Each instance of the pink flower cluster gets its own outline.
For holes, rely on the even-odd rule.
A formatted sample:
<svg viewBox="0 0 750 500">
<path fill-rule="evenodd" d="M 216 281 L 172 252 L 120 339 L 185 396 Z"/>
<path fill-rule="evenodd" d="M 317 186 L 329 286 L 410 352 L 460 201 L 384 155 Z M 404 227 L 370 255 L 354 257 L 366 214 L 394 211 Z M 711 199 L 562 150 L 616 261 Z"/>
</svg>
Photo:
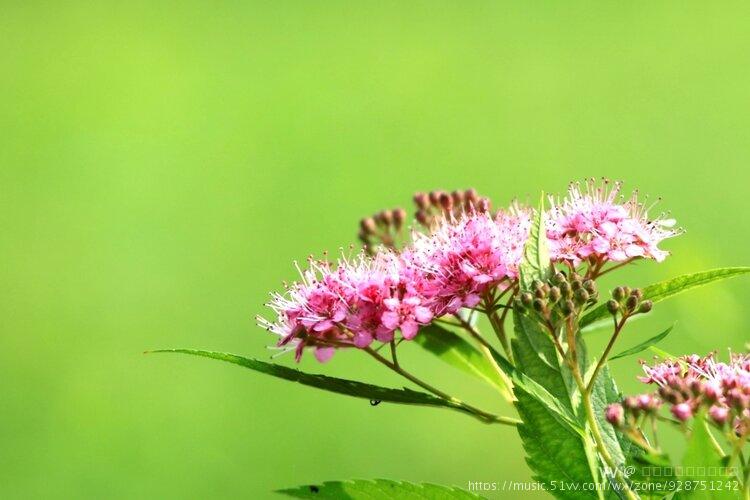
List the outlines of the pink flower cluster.
<svg viewBox="0 0 750 500">
<path fill-rule="evenodd" d="M 336 264 L 310 260 L 308 269 L 300 271 L 301 280 L 292 284 L 283 294 L 273 294 L 269 305 L 278 316 L 274 321 L 258 318 L 260 325 L 281 336 L 279 345 L 286 349 L 295 348 L 298 360 L 305 346 L 315 347 L 318 360 L 327 361 L 337 347 L 367 348 L 373 341 L 390 342 L 398 329 L 404 339 L 413 339 L 420 327 L 440 316 L 457 313 L 460 309 L 477 307 L 487 295 L 513 286 L 518 277 L 518 269 L 534 214 L 533 210 L 516 205 L 492 215 L 488 209 L 477 210 L 470 200 L 465 204 L 454 205 L 446 201 L 444 212 L 431 214 L 430 233 L 413 232 L 412 243 L 401 250 L 382 249 L 372 257 L 362 254 L 348 260 L 343 258 Z M 648 221 L 645 210 L 633 200 L 618 205 L 619 182 L 611 190 L 591 184 L 584 194 L 576 185 L 571 187 L 567 198 L 553 205 L 548 215 L 547 233 L 554 262 L 570 262 L 575 266 L 593 255 L 599 264 L 639 257 L 662 260 L 667 253 L 655 247 L 661 240 L 677 233 L 666 229 L 667 221 L 660 219 Z M 482 198 L 484 209 L 490 203 Z"/>
<path fill-rule="evenodd" d="M 281 336 L 279 347 L 295 347 L 297 360 L 306 346 L 314 347 L 317 360 L 328 360 L 337 347 L 367 348 L 373 341 L 390 342 L 398 329 L 404 339 L 412 339 L 422 325 L 428 324 L 434 317 L 457 312 L 462 307 L 476 307 L 485 291 L 516 276 L 530 220 L 528 212 L 501 212 L 495 218 L 483 212 L 468 213 L 457 219 L 448 218 L 430 235 L 415 233 L 414 243 L 399 253 L 383 250 L 371 258 L 362 253 L 350 260 L 341 259 L 335 267 L 330 263 L 310 260 L 308 269 L 300 272 L 302 279 L 292 284 L 284 294 L 273 294 L 269 306 L 275 311 L 277 318 L 274 322 L 258 317 L 260 325 Z"/>
<path fill-rule="evenodd" d="M 602 264 L 606 261 L 621 262 L 640 257 L 663 261 L 669 253 L 658 248 L 658 244 L 665 239 L 679 234 L 680 230 L 672 229 L 676 221 L 662 217 L 649 218 L 647 207 L 638 202 L 636 192 L 627 200 L 620 199 L 621 183 L 604 181 L 599 185 L 592 179 L 587 182 L 583 191 L 579 183 L 571 184 L 566 198 L 560 201 L 550 197 L 551 207 L 547 221 L 547 236 L 549 240 L 551 258 L 556 261 L 569 261 L 576 265 L 589 259 Z"/>
<path fill-rule="evenodd" d="M 728 363 L 716 361 L 713 353 L 703 357 L 691 355 L 661 362 L 651 366 L 643 364 L 644 376 L 638 378 L 644 383 L 658 385 L 658 397 L 671 405 L 670 410 L 674 417 L 681 421 L 686 421 L 699 413 L 702 409 L 706 409 L 710 418 L 718 425 L 724 425 L 733 417 L 734 429 L 739 432 L 745 432 L 750 424 L 750 354 L 732 354 Z M 645 394 L 640 396 L 628 398 L 623 402 L 626 410 L 636 407 L 628 401 L 650 398 L 656 400 L 655 395 Z M 618 410 L 608 410 L 613 414 Z"/>
</svg>

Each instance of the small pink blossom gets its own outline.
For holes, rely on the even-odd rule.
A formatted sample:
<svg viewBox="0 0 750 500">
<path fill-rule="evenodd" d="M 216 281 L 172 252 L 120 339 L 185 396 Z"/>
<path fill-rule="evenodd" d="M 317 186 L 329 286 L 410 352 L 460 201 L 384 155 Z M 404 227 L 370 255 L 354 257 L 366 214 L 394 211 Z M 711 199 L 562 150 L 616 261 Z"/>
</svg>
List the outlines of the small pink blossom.
<svg viewBox="0 0 750 500">
<path fill-rule="evenodd" d="M 658 248 L 658 243 L 681 232 L 672 228 L 675 221 L 661 216 L 654 218 L 648 216 L 648 208 L 638 202 L 636 193 L 627 201 L 620 198 L 621 183 L 616 182 L 611 185 L 606 180 L 599 186 L 591 179 L 582 190 L 579 184 L 571 184 L 566 198 L 560 200 L 550 197 L 551 206 L 547 220 L 547 229 L 551 258 L 557 261 L 568 261 L 576 265 L 591 257 L 601 261 L 622 262 L 637 258 L 647 258 L 662 262 L 668 253 Z"/>
</svg>

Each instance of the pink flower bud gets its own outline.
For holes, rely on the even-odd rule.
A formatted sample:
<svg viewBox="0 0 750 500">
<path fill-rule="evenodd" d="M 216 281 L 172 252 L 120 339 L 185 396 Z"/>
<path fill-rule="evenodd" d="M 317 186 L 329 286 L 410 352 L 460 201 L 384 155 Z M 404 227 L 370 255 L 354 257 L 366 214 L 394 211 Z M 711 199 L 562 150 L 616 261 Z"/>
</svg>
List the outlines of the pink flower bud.
<svg viewBox="0 0 750 500">
<path fill-rule="evenodd" d="M 622 405 L 618 403 L 613 403 L 608 406 L 606 410 L 605 417 L 607 421 L 611 424 L 616 427 L 622 427 L 624 420 L 624 410 Z"/>
<path fill-rule="evenodd" d="M 723 426 L 727 422 L 729 415 L 729 409 L 721 406 L 713 405 L 709 410 L 709 414 L 712 420 L 718 425 Z"/>
<path fill-rule="evenodd" d="M 691 406 L 686 403 L 681 403 L 676 405 L 672 406 L 671 411 L 674 416 L 679 420 L 683 422 L 688 420 L 693 416 L 693 412 Z"/>
</svg>

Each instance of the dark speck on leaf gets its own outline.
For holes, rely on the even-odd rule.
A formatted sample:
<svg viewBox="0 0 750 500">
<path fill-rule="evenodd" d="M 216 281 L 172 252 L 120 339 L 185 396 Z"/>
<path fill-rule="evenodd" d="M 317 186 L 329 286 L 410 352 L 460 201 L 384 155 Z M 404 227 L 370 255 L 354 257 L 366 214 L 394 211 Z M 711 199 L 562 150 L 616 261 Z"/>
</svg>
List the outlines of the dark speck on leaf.
<svg viewBox="0 0 750 500">
<path fill-rule="evenodd" d="M 370 400 L 371 407 L 372 406 L 376 406 L 380 404 L 382 402 L 379 400 Z"/>
<path fill-rule="evenodd" d="M 315 485 L 311 485 L 309 488 L 312 493 L 318 493 L 319 491 L 319 487 Z"/>
</svg>

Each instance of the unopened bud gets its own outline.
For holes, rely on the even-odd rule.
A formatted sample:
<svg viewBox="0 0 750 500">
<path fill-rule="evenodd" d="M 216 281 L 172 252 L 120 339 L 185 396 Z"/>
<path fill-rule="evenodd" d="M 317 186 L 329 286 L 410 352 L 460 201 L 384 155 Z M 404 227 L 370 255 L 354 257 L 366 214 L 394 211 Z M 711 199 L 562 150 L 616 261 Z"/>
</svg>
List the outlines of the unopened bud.
<svg viewBox="0 0 750 500">
<path fill-rule="evenodd" d="M 563 303 L 561 307 L 562 311 L 565 316 L 567 316 L 571 314 L 575 311 L 575 304 L 572 300 L 568 299 L 563 302 Z"/>
<path fill-rule="evenodd" d="M 626 307 L 628 311 L 634 311 L 635 309 L 638 305 L 638 300 L 637 298 L 633 296 L 629 296 L 626 301 Z"/>
<path fill-rule="evenodd" d="M 612 296 L 614 300 L 619 301 L 623 300 L 625 296 L 625 292 L 623 287 L 616 287 L 612 292 Z"/>
<path fill-rule="evenodd" d="M 455 205 L 460 207 L 463 203 L 464 199 L 464 193 L 460 191 L 456 190 L 451 193 L 451 195 L 454 205 Z"/>
<path fill-rule="evenodd" d="M 439 201 L 440 205 L 443 210 L 448 211 L 452 210 L 453 204 L 453 200 L 451 196 L 447 193 L 444 192 L 440 194 L 440 196 Z"/>
<path fill-rule="evenodd" d="M 597 288 L 596 283 L 592 280 L 587 280 L 583 282 L 583 288 L 586 290 L 591 294 L 593 294 L 597 292 Z"/>
<path fill-rule="evenodd" d="M 424 226 L 427 226 L 429 221 L 428 222 L 428 217 L 427 213 L 423 210 L 419 210 L 415 215 L 416 220 L 421 224 Z"/>
<path fill-rule="evenodd" d="M 364 234 L 374 234 L 376 230 L 376 224 L 374 218 L 369 217 L 361 219 L 360 224 L 361 229 Z"/>
<path fill-rule="evenodd" d="M 378 218 L 387 226 L 390 226 L 393 222 L 393 215 L 391 211 L 387 210 L 383 210 L 378 214 Z"/>
<path fill-rule="evenodd" d="M 717 425 L 721 426 L 725 425 L 728 420 L 729 416 L 729 409 L 725 407 L 721 406 L 714 405 L 710 407 L 708 412 L 710 417 Z"/>
<path fill-rule="evenodd" d="M 538 312 L 542 313 L 545 311 L 546 307 L 546 302 L 539 298 L 537 298 L 533 300 L 533 308 Z"/>
<path fill-rule="evenodd" d="M 643 297 L 643 293 L 641 289 L 637 288 L 631 291 L 630 295 L 637 298 L 640 301 L 642 298 Z"/>
<path fill-rule="evenodd" d="M 570 298 L 572 295 L 572 289 L 570 284 L 566 281 L 561 283 L 560 283 L 559 287 L 564 298 Z"/>
<path fill-rule="evenodd" d="M 611 314 L 615 314 L 619 312 L 620 305 L 619 304 L 616 300 L 612 299 L 611 299 L 606 302 L 607 309 Z"/>
<path fill-rule="evenodd" d="M 641 303 L 638 310 L 639 313 L 647 313 L 651 311 L 653 307 L 653 302 L 649 300 L 646 300 Z"/>
<path fill-rule="evenodd" d="M 575 301 L 580 305 L 582 305 L 586 303 L 589 299 L 589 294 L 585 289 L 581 288 L 575 292 Z"/>
<path fill-rule="evenodd" d="M 677 420 L 684 422 L 688 420 L 692 417 L 693 413 L 691 406 L 687 403 L 680 403 L 672 406 L 671 411 Z"/>
<path fill-rule="evenodd" d="M 631 288 L 627 286 L 623 286 L 623 291 L 624 297 L 630 296 L 631 292 Z"/>
<path fill-rule="evenodd" d="M 474 204 L 477 200 L 477 192 L 474 188 L 470 188 L 465 191 L 464 194 L 465 202 Z"/>
<path fill-rule="evenodd" d="M 565 274 L 561 272 L 557 272 L 554 276 L 553 279 L 555 283 L 559 285 L 560 284 L 567 281 Z"/>
<path fill-rule="evenodd" d="M 532 294 L 528 292 L 525 292 L 520 295 L 521 303 L 526 307 L 531 307 L 533 302 L 534 298 Z"/>
<path fill-rule="evenodd" d="M 429 200 L 431 204 L 432 205 L 436 207 L 440 206 L 440 198 L 443 193 L 442 191 L 438 190 L 434 190 L 429 193 Z"/>
<path fill-rule="evenodd" d="M 537 288 L 534 295 L 538 298 L 543 299 L 547 297 L 547 295 L 543 287 L 539 287 L 541 288 Z"/>
<path fill-rule="evenodd" d="M 571 280 L 570 284 L 573 291 L 576 291 L 582 288 L 582 282 L 579 280 Z"/>
<path fill-rule="evenodd" d="M 556 286 L 554 286 L 550 288 L 549 293 L 549 297 L 550 301 L 555 302 L 557 302 L 561 297 L 561 293 L 560 289 Z"/>
<path fill-rule="evenodd" d="M 416 206 L 420 209 L 426 209 L 429 205 L 430 201 L 429 196 L 425 193 L 418 192 L 413 196 L 413 200 Z"/>
<path fill-rule="evenodd" d="M 402 208 L 397 208 L 392 211 L 393 215 L 394 224 L 397 230 L 401 228 L 406 217 L 406 211 Z"/>
<path fill-rule="evenodd" d="M 619 428 L 623 425 L 624 421 L 624 409 L 622 405 L 618 403 L 613 403 L 608 406 L 605 413 L 605 417 L 608 422 L 612 425 Z"/>
<path fill-rule="evenodd" d="M 491 209 L 491 203 L 489 199 L 487 198 L 482 198 L 478 201 L 477 206 L 477 210 L 480 212 L 489 212 Z"/>
</svg>

